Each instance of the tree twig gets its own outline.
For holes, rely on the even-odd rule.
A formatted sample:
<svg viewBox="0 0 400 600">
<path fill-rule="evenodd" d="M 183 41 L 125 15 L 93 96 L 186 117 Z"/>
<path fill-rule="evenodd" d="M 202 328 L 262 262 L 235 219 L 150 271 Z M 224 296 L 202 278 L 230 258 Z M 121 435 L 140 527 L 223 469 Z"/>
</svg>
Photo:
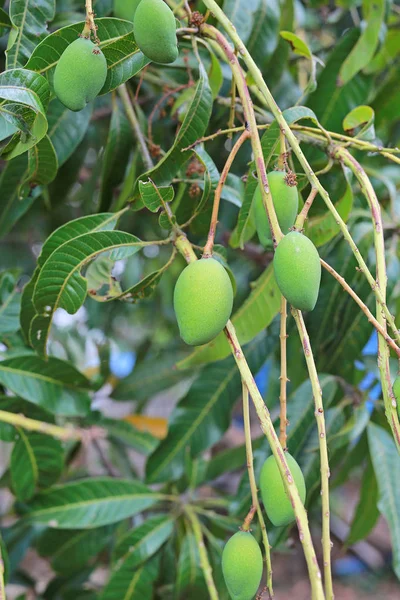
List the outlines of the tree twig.
<svg viewBox="0 0 400 600">
<path fill-rule="evenodd" d="M 283 449 L 286 450 L 287 436 L 287 383 L 289 380 L 287 376 L 287 332 L 286 328 L 287 322 L 287 303 L 286 299 L 282 294 L 281 299 L 281 303 L 280 338 L 280 442 Z"/>
<path fill-rule="evenodd" d="M 126 84 L 123 84 L 118 87 L 118 92 L 124 107 L 126 115 L 136 138 L 141 148 L 144 163 L 147 170 L 152 169 L 154 165 L 147 146 L 146 141 L 140 127 L 140 125 L 133 107 L 129 93 Z"/>
</svg>

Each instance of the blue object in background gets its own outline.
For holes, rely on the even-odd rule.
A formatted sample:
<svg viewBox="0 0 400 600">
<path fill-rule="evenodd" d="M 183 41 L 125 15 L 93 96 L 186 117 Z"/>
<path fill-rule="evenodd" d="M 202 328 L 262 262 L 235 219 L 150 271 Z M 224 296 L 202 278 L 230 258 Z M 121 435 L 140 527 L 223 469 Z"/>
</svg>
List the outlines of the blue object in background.
<svg viewBox="0 0 400 600">
<path fill-rule="evenodd" d="M 260 392 L 263 397 L 264 397 L 268 384 L 271 368 L 271 363 L 269 359 L 261 368 L 255 377 L 255 381 Z"/>
<path fill-rule="evenodd" d="M 378 351 L 378 335 L 376 330 L 374 330 L 369 339 L 362 352 L 363 357 L 364 356 L 376 356 Z"/>
<path fill-rule="evenodd" d="M 120 379 L 121 379 L 127 376 L 132 372 L 136 362 L 136 353 L 129 351 L 122 351 L 117 347 L 113 346 L 111 350 L 110 359 L 109 363 L 110 369 L 113 375 Z"/>
<path fill-rule="evenodd" d="M 338 576 L 353 576 L 369 570 L 366 564 L 355 556 L 350 556 L 350 555 L 335 560 L 333 565 L 333 569 L 334 573 Z"/>
</svg>

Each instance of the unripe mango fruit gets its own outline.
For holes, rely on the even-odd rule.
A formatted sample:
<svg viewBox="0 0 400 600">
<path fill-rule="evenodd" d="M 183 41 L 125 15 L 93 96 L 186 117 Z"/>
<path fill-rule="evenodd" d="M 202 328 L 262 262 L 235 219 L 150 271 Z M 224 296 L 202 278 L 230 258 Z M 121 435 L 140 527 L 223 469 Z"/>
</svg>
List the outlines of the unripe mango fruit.
<svg viewBox="0 0 400 600">
<path fill-rule="evenodd" d="M 274 526 L 282 526 L 287 525 L 295 520 L 295 514 L 289 497 L 286 492 L 278 466 L 274 456 L 272 455 L 265 460 L 260 475 L 260 490 L 266 513 Z M 306 490 L 304 478 L 301 470 L 297 462 L 289 453 L 285 453 L 285 457 L 302 501 L 304 503 L 306 495 Z"/>
<path fill-rule="evenodd" d="M 136 43 L 145 56 L 152 61 L 161 64 L 166 64 L 174 62 L 178 56 L 175 16 L 167 4 L 162 0 L 141 0 L 135 14 L 133 31 Z"/>
<path fill-rule="evenodd" d="M 134 16 L 137 8 L 141 0 L 114 0 L 114 6 L 113 10 L 115 17 L 133 22 Z"/>
<path fill-rule="evenodd" d="M 263 570 L 263 560 L 261 551 L 258 543 L 250 532 L 239 531 L 230 538 L 224 548 L 222 556 L 222 568 L 225 582 L 232 600 L 252 600 L 257 592 L 258 588 L 260 584 Z"/>
<path fill-rule="evenodd" d="M 293 226 L 297 215 L 299 202 L 297 188 L 296 186 L 289 186 L 286 181 L 287 173 L 283 171 L 272 171 L 267 176 L 269 185 L 278 221 L 281 229 L 284 234 L 288 233 L 289 229 Z M 270 246 L 272 240 L 268 218 L 263 203 L 260 185 L 258 185 L 254 194 L 253 199 L 257 232 L 261 244 L 265 247 Z"/>
<path fill-rule="evenodd" d="M 89 101 L 93 100 L 101 90 L 105 82 L 107 74 L 107 63 L 104 55 L 98 46 L 93 43 L 88 39 L 83 38 L 79 38 L 68 46 L 61 56 L 56 67 L 54 75 L 54 89 L 57 97 L 68 109 L 75 111 L 79 111 L 83 109 Z"/>
<path fill-rule="evenodd" d="M 287 300 L 294 308 L 305 311 L 309 311 L 313 310 L 318 298 L 321 276 L 321 266 L 318 251 L 310 239 L 300 233 L 293 231 L 287 234 L 279 243 L 276 249 L 273 263 L 275 276 L 280 291 Z"/>
<path fill-rule="evenodd" d="M 224 328 L 231 314 L 233 302 L 233 291 L 230 278 L 224 267 L 216 260 L 212 258 L 203 258 L 188 265 L 181 273 L 176 284 L 174 292 L 174 308 L 181 336 L 187 344 L 196 346 L 204 344 L 215 338 Z"/>
</svg>

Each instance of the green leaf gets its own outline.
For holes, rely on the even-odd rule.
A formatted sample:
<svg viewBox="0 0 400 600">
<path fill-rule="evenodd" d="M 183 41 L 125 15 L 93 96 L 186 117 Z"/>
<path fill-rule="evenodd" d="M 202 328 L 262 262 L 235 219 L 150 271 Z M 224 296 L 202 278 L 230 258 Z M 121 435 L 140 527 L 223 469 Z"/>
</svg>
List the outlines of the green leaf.
<svg viewBox="0 0 400 600">
<path fill-rule="evenodd" d="M 87 379 L 69 363 L 52 357 L 46 361 L 34 355 L 22 355 L 0 361 L 0 381 L 5 387 L 26 400 L 43 408 L 47 411 L 59 415 L 84 416 L 88 412 L 90 405 L 90 399 L 85 389 L 89 385 Z"/>
<path fill-rule="evenodd" d="M 114 530 L 114 526 L 107 526 L 94 529 L 82 530 L 70 530 L 48 529 L 41 535 L 37 543 L 37 549 L 40 555 L 50 559 L 52 568 L 58 573 L 69 574 L 79 571 L 92 558 L 98 555 L 108 543 Z"/>
<path fill-rule="evenodd" d="M 393 568 L 398 578 L 400 578 L 400 497 L 398 491 L 398 483 L 400 479 L 400 461 L 399 454 L 391 435 L 382 428 L 371 422 L 368 426 L 368 438 L 371 458 L 378 484 L 379 494 L 378 509 L 387 521 L 392 542 L 393 556 Z"/>
<path fill-rule="evenodd" d="M 56 529 L 90 529 L 118 522 L 149 508 L 158 500 L 157 495 L 153 493 L 140 481 L 109 478 L 104 477 L 77 481 L 52 487 L 51 489 L 36 496 L 30 504 L 30 511 L 26 517 L 29 521 L 43 524 Z"/>
<path fill-rule="evenodd" d="M 96 18 L 97 33 L 101 41 L 100 46 L 107 60 L 107 79 L 100 94 L 105 94 L 114 89 L 132 77 L 148 64 L 149 60 L 140 52 L 134 40 L 132 32 L 133 24 L 127 21 L 113 18 Z M 54 70 L 58 61 L 68 45 L 77 39 L 82 32 L 86 22 L 82 21 L 59 29 L 45 38 L 35 49 L 26 66 L 30 70 L 41 73 L 48 78 L 51 84 L 54 76 Z"/>
<path fill-rule="evenodd" d="M 299 37 L 293 33 L 289 31 L 281 31 L 280 36 L 289 43 L 293 52 L 298 55 L 308 59 L 311 63 L 310 68 L 310 77 L 308 82 L 304 90 L 303 94 L 305 95 L 315 90 L 317 86 L 316 79 L 316 62 L 307 44 Z"/>
<path fill-rule="evenodd" d="M 5 272 L 0 274 L 0 335 L 5 335 L 14 333 L 19 330 L 19 315 L 21 300 L 21 295 L 18 290 L 16 279 L 11 272 Z"/>
<path fill-rule="evenodd" d="M 147 181 L 150 177 L 157 186 L 169 185 L 181 167 L 188 159 L 192 154 L 192 150 L 184 150 L 204 135 L 211 115 L 212 103 L 212 96 L 206 72 L 201 64 L 199 66 L 199 78 L 193 99 L 188 109 L 184 120 L 175 139 L 173 146 L 164 156 L 154 168 L 140 176 L 140 181 Z M 141 206 L 140 202 L 137 207 Z"/>
<path fill-rule="evenodd" d="M 116 580 L 115 584 L 107 586 L 100 595 L 100 600 L 152 600 L 153 596 L 153 585 L 159 574 L 159 566 L 160 560 L 158 555 L 157 555 L 133 571 L 126 571 L 121 578 Z"/>
<path fill-rule="evenodd" d="M 378 128 L 387 122 L 398 121 L 398 108 L 400 100 L 400 91 L 398 85 L 400 70 L 400 64 L 396 64 L 391 70 L 378 89 L 379 90 L 371 104 L 371 105 L 375 112 L 376 117 L 375 121 Z"/>
<path fill-rule="evenodd" d="M 371 460 L 368 460 L 367 467 L 364 471 L 362 479 L 359 502 L 355 510 L 349 534 L 345 542 L 346 546 L 350 546 L 366 538 L 376 524 L 379 517 L 378 502 L 378 487 Z"/>
<path fill-rule="evenodd" d="M 195 457 L 218 441 L 229 426 L 231 411 L 241 391 L 241 384 L 240 375 L 232 358 L 206 367 L 199 377 L 193 384 L 188 393 L 178 404 L 172 414 L 169 424 L 168 434 L 147 461 L 146 474 L 149 482 L 163 482 L 179 478 L 182 474 L 184 466 L 183 461 L 185 452 L 189 449 L 192 457 Z M 271 349 L 271 341 L 264 335 L 253 341 L 245 351 L 246 357 L 252 372 L 257 372 L 265 360 L 267 355 Z"/>
<path fill-rule="evenodd" d="M 357 73 L 369 64 L 373 57 L 378 46 L 381 27 L 384 19 L 385 9 L 385 0 L 365 0 L 364 4 L 364 13 L 366 7 L 368 10 L 368 15 L 363 14 L 367 22 L 366 26 L 356 44 L 344 61 L 340 69 L 339 76 L 339 85 L 344 85 L 350 81 Z"/>
<path fill-rule="evenodd" d="M 116 225 L 119 215 L 114 213 L 102 213 L 95 215 L 90 215 L 73 220 L 61 226 L 53 232 L 45 242 L 38 258 L 38 266 L 29 282 L 24 288 L 22 296 L 20 321 L 22 330 L 27 343 L 32 344 L 30 336 L 30 327 L 36 313 L 33 303 L 33 295 L 40 269 L 45 263 L 52 253 L 65 243 L 87 233 L 102 230 L 112 230 Z"/>
<path fill-rule="evenodd" d="M 375 116 L 374 111 L 370 106 L 363 105 L 355 108 L 343 119 L 343 128 L 347 135 L 351 135 L 361 139 L 372 140 L 375 138 L 374 121 Z M 356 130 L 358 130 L 357 134 L 355 136 Z"/>
<path fill-rule="evenodd" d="M 19 438 L 13 449 L 10 466 L 13 489 L 18 499 L 22 501 L 29 500 L 33 495 L 37 486 L 43 488 L 49 487 L 56 482 L 61 474 L 63 466 L 63 450 L 60 441 L 43 434 L 37 433 L 29 433 L 20 428 L 18 430 Z"/>
<path fill-rule="evenodd" d="M 101 186 L 99 204 L 99 210 L 104 211 L 110 208 L 113 198 L 115 187 L 120 184 L 124 176 L 130 153 L 132 146 L 132 132 L 128 121 L 118 102 L 114 101 L 113 108 L 103 160 Z"/>
<path fill-rule="evenodd" d="M 150 181 L 139 181 L 139 190 L 144 205 L 152 212 L 157 212 L 163 205 L 163 203 L 169 203 L 173 201 L 174 197 L 174 189 L 172 185 L 166 186 L 154 187 L 153 183 Z"/>
<path fill-rule="evenodd" d="M 12 133 L 14 134 L 2 150 L 1 155 L 8 160 L 25 152 L 40 141 L 46 134 L 48 125 L 45 111 L 49 102 L 50 90 L 46 79 L 40 75 L 25 69 L 14 69 L 0 73 L 0 98 L 4 101 L 0 106 L 0 139 L 3 140 Z M 11 122 L 13 126 L 11 131 L 4 126 Z"/>
<path fill-rule="evenodd" d="M 175 599 L 178 600 L 189 597 L 193 590 L 204 582 L 204 578 L 200 566 L 200 560 L 197 542 L 193 534 L 189 530 L 182 541 L 178 562 L 178 568 L 175 589 Z"/>
<path fill-rule="evenodd" d="M 130 234 L 118 231 L 97 231 L 80 236 L 65 243 L 52 254 L 41 269 L 38 276 L 33 296 L 33 302 L 37 315 L 32 322 L 30 330 L 30 338 L 34 348 L 40 353 L 46 356 L 46 347 L 54 312 L 59 308 L 63 308 L 70 314 L 75 314 L 85 301 L 87 293 L 87 280 L 79 273 L 83 266 L 103 252 L 112 250 L 109 257 L 114 261 L 130 256 L 139 250 L 143 244 L 139 239 Z"/>
<path fill-rule="evenodd" d="M 43 184 L 47 184 L 54 180 L 57 174 L 58 168 L 58 162 L 56 153 L 53 145 L 48 136 L 46 135 L 36 145 L 29 149 L 28 154 L 28 165 L 27 182 L 32 186 Z"/>
<path fill-rule="evenodd" d="M 9 14 L 13 25 L 17 30 L 15 34 L 12 38 L 12 44 L 8 46 L 7 53 L 7 69 L 9 69 L 25 65 L 37 45 L 46 35 L 48 31 L 47 23 L 53 20 L 55 13 L 55 0 L 40 0 L 40 2 L 33 0 L 10 0 Z"/>
<path fill-rule="evenodd" d="M 68 109 L 58 100 L 55 99 L 50 103 L 47 115 L 49 127 L 48 134 L 56 153 L 59 167 L 65 163 L 68 158 L 72 155 L 83 139 L 89 126 L 90 120 L 92 113 L 92 104 L 88 104 L 82 111 L 74 112 Z"/>
<path fill-rule="evenodd" d="M 256 63 L 262 72 L 264 72 L 264 68 L 270 57 L 275 50 L 278 42 L 278 37 L 280 21 L 280 4 L 278 0 L 261 0 L 254 17 L 253 29 L 247 44 L 247 48 Z"/>
<path fill-rule="evenodd" d="M 98 424 L 107 431 L 110 439 L 118 440 L 120 442 L 133 448 L 139 452 L 147 456 L 153 451 L 160 441 L 149 433 L 141 431 L 128 422 L 120 420 L 103 418 Z M 114 392 L 112 397 L 115 397 Z"/>
<path fill-rule="evenodd" d="M 225 14 L 234 25 L 243 42 L 246 43 L 250 36 L 254 22 L 255 14 L 258 9 L 261 0 L 224 0 L 223 7 Z"/>
<path fill-rule="evenodd" d="M 12 24 L 9 16 L 7 12 L 1 8 L 0 9 L 0 37 L 2 37 L 7 31 L 9 29 L 12 27 Z"/>
<path fill-rule="evenodd" d="M 232 317 L 232 321 L 235 327 L 241 345 L 249 342 L 270 324 L 279 311 L 281 295 L 276 283 L 272 264 L 270 264 L 258 279 L 254 282 L 249 296 Z M 223 331 L 212 342 L 196 348 L 190 355 L 177 363 L 179 369 L 191 367 L 219 360 L 228 356 L 231 352 L 229 344 Z"/>
</svg>

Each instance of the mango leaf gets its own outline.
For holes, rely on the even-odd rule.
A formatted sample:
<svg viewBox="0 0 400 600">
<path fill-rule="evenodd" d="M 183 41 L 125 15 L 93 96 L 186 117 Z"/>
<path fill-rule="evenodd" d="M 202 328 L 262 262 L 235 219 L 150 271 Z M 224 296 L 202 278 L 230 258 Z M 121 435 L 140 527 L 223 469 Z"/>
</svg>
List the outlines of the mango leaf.
<svg viewBox="0 0 400 600">
<path fill-rule="evenodd" d="M 224 79 L 221 64 L 217 57 L 210 47 L 208 47 L 210 54 L 211 63 L 208 72 L 208 78 L 210 86 L 212 93 L 213 99 L 216 99 L 220 91 L 223 84 Z"/>
<path fill-rule="evenodd" d="M 390 70 L 388 75 L 379 87 L 379 91 L 372 102 L 371 105 L 375 112 L 376 119 L 375 117 L 376 126 L 379 127 L 386 123 L 398 120 L 398 109 L 400 98 L 400 91 L 397 84 L 398 82 L 400 71 L 400 64 L 397 64 Z"/>
<path fill-rule="evenodd" d="M 25 518 L 31 522 L 43 524 L 56 529 L 90 529 L 118 522 L 123 520 L 151 507 L 158 499 L 157 494 L 152 493 L 142 482 L 135 480 L 127 480 L 103 477 L 99 477 L 53 486 L 50 490 L 38 494 L 29 505 L 30 511 Z"/>
<path fill-rule="evenodd" d="M 386 66 L 398 56 L 400 52 L 400 39 L 395 29 L 389 29 L 386 34 L 386 37 L 379 50 L 370 63 L 364 68 L 364 73 L 369 74 L 376 73 L 384 70 Z"/>
<path fill-rule="evenodd" d="M 37 486 L 44 488 L 50 487 L 59 477 L 63 468 L 63 450 L 60 441 L 43 434 L 37 433 L 27 432 L 20 428 L 18 430 L 19 438 L 15 444 L 12 453 L 10 467 L 12 486 L 17 498 L 22 501 L 29 500 L 35 492 Z"/>
<path fill-rule="evenodd" d="M 130 153 L 132 146 L 132 132 L 128 121 L 118 102 L 114 101 L 107 140 L 103 160 L 101 184 L 99 204 L 99 210 L 102 212 L 109 209 L 113 199 L 113 195 L 115 187 L 120 184 L 124 176 Z"/>
<path fill-rule="evenodd" d="M 295 34 L 289 31 L 280 31 L 280 36 L 289 43 L 293 52 L 298 55 L 308 59 L 310 62 L 311 71 L 310 74 L 310 78 L 304 90 L 303 94 L 305 95 L 315 90 L 317 86 L 316 79 L 316 62 L 307 44 L 299 37 Z"/>
<path fill-rule="evenodd" d="M 234 25 L 243 42 L 246 43 L 250 36 L 252 29 L 256 12 L 260 4 L 260 0 L 224 0 L 223 7 L 225 13 L 230 20 Z"/>
<path fill-rule="evenodd" d="M 56 572 L 68 575 L 78 571 L 92 558 L 98 555 L 109 542 L 114 529 L 114 526 L 105 526 L 94 529 L 82 530 L 65 530 L 47 529 L 40 537 L 36 545 L 36 547 L 40 555 L 50 559 L 52 567 Z"/>
<path fill-rule="evenodd" d="M 200 565 L 200 561 L 198 547 L 195 537 L 189 530 L 182 541 L 178 562 L 178 568 L 175 589 L 175 596 L 176 600 L 180 600 L 183 598 L 187 598 L 192 591 L 204 581 L 203 574 Z"/>
<path fill-rule="evenodd" d="M 400 499 L 398 492 L 398 483 L 400 476 L 400 460 L 398 451 L 390 434 L 382 428 L 371 422 L 368 426 L 368 439 L 371 458 L 378 484 L 379 494 L 378 508 L 380 512 L 385 518 L 388 524 L 392 543 L 393 555 L 393 568 L 398 578 L 400 578 Z"/>
<path fill-rule="evenodd" d="M 98 425 L 105 429 L 107 431 L 109 439 L 115 440 L 133 448 L 139 452 L 147 456 L 155 449 L 159 442 L 152 434 L 145 431 L 141 431 L 129 422 L 125 420 L 110 419 L 102 418 Z"/>
<path fill-rule="evenodd" d="M 9 29 L 12 27 L 12 24 L 9 16 L 7 12 L 1 8 L 0 9 L 0 37 L 2 37 L 7 31 Z"/>
<path fill-rule="evenodd" d="M 30 330 L 30 339 L 35 349 L 42 355 L 46 355 L 46 346 L 53 316 L 57 308 L 63 308 L 70 314 L 75 314 L 85 301 L 87 293 L 87 280 L 79 273 L 84 265 L 105 251 L 111 251 L 110 258 L 114 261 L 130 256 L 138 251 L 142 245 L 141 241 L 133 235 L 117 231 L 97 231 L 80 236 L 65 243 L 51 255 L 42 268 L 39 273 L 33 296 L 33 302 L 37 315 L 32 322 Z"/>
<path fill-rule="evenodd" d="M 1 149 L 1 155 L 8 160 L 25 152 L 40 141 L 46 134 L 48 125 L 45 111 L 49 102 L 50 90 L 47 81 L 40 75 L 24 69 L 14 69 L 0 73 L 0 97 L 3 101 L 0 107 L 0 139 L 4 140 L 12 135 L 10 141 Z"/>
<path fill-rule="evenodd" d="M 142 200 L 144 205 L 152 212 L 157 212 L 159 208 L 163 206 L 163 203 L 168 203 L 172 202 L 174 195 L 174 189 L 172 185 L 168 186 L 161 186 L 155 188 L 151 181 L 139 181 L 139 189 Z"/>
<path fill-rule="evenodd" d="M 355 137 L 366 140 L 371 140 L 375 139 L 374 119 L 375 115 L 374 110 L 368 106 L 363 105 L 355 108 L 347 114 L 343 121 L 343 128 L 347 135 L 355 136 Z"/>
<path fill-rule="evenodd" d="M 118 589 L 119 593 L 119 598 L 125 597 L 125 593 L 130 587 L 132 580 L 132 576 L 137 570 L 140 565 L 147 562 L 172 535 L 174 526 L 172 519 L 164 515 L 147 518 L 146 521 L 128 533 L 120 539 L 115 550 L 117 561 L 111 573 L 110 579 L 100 595 L 101 600 L 110 600 L 116 596 Z"/>
<path fill-rule="evenodd" d="M 53 232 L 45 242 L 38 258 L 38 265 L 29 283 L 24 287 L 21 304 L 21 313 L 20 318 L 21 326 L 26 342 L 31 345 L 30 330 L 31 324 L 36 314 L 36 311 L 33 304 L 33 294 L 38 277 L 40 269 L 55 250 L 67 242 L 87 233 L 96 231 L 107 230 L 112 230 L 116 225 L 119 215 L 112 213 L 102 213 L 95 215 L 91 215 L 79 218 L 69 222 L 61 226 Z"/>
<path fill-rule="evenodd" d="M 46 134 L 36 145 L 29 149 L 28 154 L 28 165 L 27 182 L 32 186 L 43 184 L 47 184 L 54 180 L 57 174 L 58 168 L 58 162 L 56 153 L 53 145 L 48 136 Z"/>
<path fill-rule="evenodd" d="M 17 282 L 15 276 L 10 272 L 5 272 L 0 274 L 0 335 L 5 335 L 14 333 L 19 330 L 19 315 L 21 300 L 21 295 L 17 287 Z"/>
<path fill-rule="evenodd" d="M 380 30 L 384 19 L 385 9 L 385 0 L 367 0 L 363 3 L 364 13 L 367 8 L 368 15 L 364 14 L 367 24 L 356 44 L 341 66 L 339 74 L 339 85 L 344 85 L 350 81 L 358 72 L 368 65 L 373 57 L 378 46 Z"/>
<path fill-rule="evenodd" d="M 164 156 L 154 168 L 140 176 L 140 181 L 147 181 L 149 177 L 158 186 L 169 185 L 181 167 L 188 159 L 192 155 L 192 150 L 184 150 L 204 135 L 206 129 L 211 115 L 212 103 L 212 96 L 206 72 L 202 64 L 199 64 L 199 78 L 193 99 L 188 109 L 184 120 L 175 139 L 173 146 Z M 135 206 L 137 209 L 143 205 L 139 202 Z M 140 183 L 137 181 L 136 186 Z"/>
<path fill-rule="evenodd" d="M 47 35 L 48 29 L 48 22 L 53 20 L 55 13 L 55 0 L 40 0 L 40 3 L 33 0 L 10 0 L 9 12 L 11 21 L 16 30 L 15 35 L 11 35 L 11 43 L 7 49 L 7 69 L 14 68 L 25 65 L 38 43 Z"/>
<path fill-rule="evenodd" d="M 133 571 L 124 571 L 122 577 L 115 580 L 115 584 L 108 584 L 98 598 L 102 600 L 121 600 L 122 597 L 125 600 L 152 600 L 153 596 L 153 585 L 159 574 L 160 562 L 160 557 L 156 555 Z"/>
<path fill-rule="evenodd" d="M 281 295 L 276 283 L 272 265 L 271 263 L 259 278 L 254 282 L 249 296 L 232 317 L 232 321 L 235 327 L 241 345 L 248 343 L 258 334 L 268 326 L 279 312 Z M 222 331 L 213 341 L 205 345 L 197 347 L 190 355 L 177 363 L 177 369 L 186 368 L 215 361 L 227 357 L 230 353 L 230 347 Z"/>
<path fill-rule="evenodd" d="M 280 4 L 278 0 L 260 0 L 256 14 L 255 12 L 252 32 L 247 44 L 247 48 L 256 63 L 263 73 L 265 66 L 272 54 L 275 50 L 279 39 L 280 11 Z"/>
<path fill-rule="evenodd" d="M 24 355 L 6 359 L 0 362 L 0 382 L 15 394 L 43 408 L 48 412 L 59 415 L 82 416 L 86 415 L 90 406 L 90 399 L 86 390 L 89 386 L 87 379 L 69 363 L 53 357 L 46 361 L 34 355 Z"/>
<path fill-rule="evenodd" d="M 371 460 L 368 460 L 367 467 L 363 473 L 359 501 L 354 514 L 349 534 L 345 542 L 346 546 L 350 546 L 366 538 L 376 524 L 379 517 L 378 502 L 378 487 Z"/>
<path fill-rule="evenodd" d="M 184 466 L 183 461 L 185 453 L 189 449 L 191 456 L 195 457 L 218 441 L 229 426 L 231 411 L 240 393 L 240 375 L 232 358 L 206 367 L 198 379 L 194 382 L 187 395 L 177 405 L 170 418 L 168 434 L 148 459 L 146 467 L 146 474 L 149 482 L 162 482 L 179 478 L 182 474 Z M 257 372 L 271 349 L 271 341 L 264 334 L 251 343 L 245 351 L 252 372 Z"/>
<path fill-rule="evenodd" d="M 100 93 L 105 94 L 114 89 L 129 79 L 142 69 L 149 62 L 139 50 L 134 40 L 132 32 L 133 24 L 127 21 L 113 18 L 96 18 L 97 33 L 101 41 L 100 46 L 107 60 L 107 79 Z M 27 64 L 27 68 L 41 73 L 48 78 L 51 84 L 54 76 L 54 70 L 62 54 L 69 44 L 76 40 L 82 32 L 85 23 L 83 21 L 59 29 L 45 38 L 35 49 Z"/>
<path fill-rule="evenodd" d="M 88 104 L 82 111 L 74 112 L 66 108 L 57 98 L 51 101 L 47 114 L 49 130 L 48 134 L 56 153 L 59 167 L 65 163 L 68 158 L 72 155 L 83 139 L 87 131 L 92 113 L 92 104 Z"/>
</svg>

